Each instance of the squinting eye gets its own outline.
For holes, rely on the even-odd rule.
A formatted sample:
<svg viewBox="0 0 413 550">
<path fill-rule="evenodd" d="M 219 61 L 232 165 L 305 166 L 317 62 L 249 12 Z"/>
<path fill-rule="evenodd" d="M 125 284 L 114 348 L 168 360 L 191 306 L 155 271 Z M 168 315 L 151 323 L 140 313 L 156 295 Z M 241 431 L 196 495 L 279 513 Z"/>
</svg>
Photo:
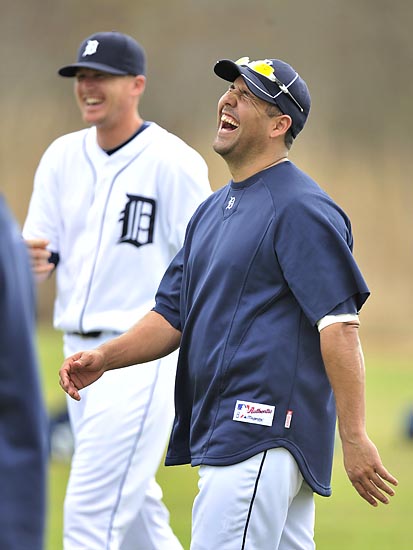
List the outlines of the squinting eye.
<svg viewBox="0 0 413 550">
<path fill-rule="evenodd" d="M 243 95 L 241 96 L 249 100 L 253 100 L 254 98 L 249 91 L 245 90 L 240 90 L 240 94 Z"/>
</svg>

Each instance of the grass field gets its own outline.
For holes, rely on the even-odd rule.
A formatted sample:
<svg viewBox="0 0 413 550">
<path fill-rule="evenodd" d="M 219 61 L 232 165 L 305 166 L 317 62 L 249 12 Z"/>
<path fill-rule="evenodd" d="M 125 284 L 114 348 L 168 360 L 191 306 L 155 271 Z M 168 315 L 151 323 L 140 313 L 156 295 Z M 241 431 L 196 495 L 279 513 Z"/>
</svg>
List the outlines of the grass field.
<svg viewBox="0 0 413 550">
<path fill-rule="evenodd" d="M 413 549 L 413 537 L 410 523 L 413 519 L 413 441 L 405 438 L 405 422 L 408 409 L 413 405 L 413 357 L 400 358 L 383 355 L 377 357 L 372 354 L 366 356 L 367 372 L 367 405 L 369 434 L 378 447 L 385 466 L 399 479 L 398 492 L 389 505 L 373 509 L 358 496 L 348 481 L 342 465 L 341 444 L 337 443 L 333 474 L 333 496 L 329 498 L 317 497 L 316 540 L 318 550 L 407 550 Z M 197 487 L 197 470 L 187 466 L 165 468 L 161 466 L 158 472 L 158 480 L 163 488 L 165 501 L 171 513 L 171 524 L 184 546 L 185 550 L 189 550 L 191 506 Z M 62 360 L 61 336 L 50 329 L 39 327 L 38 336 L 40 361 L 46 402 L 50 411 L 58 409 L 64 402 L 64 395 L 58 384 L 57 372 Z M 62 518 L 62 507 L 69 466 L 61 462 L 52 462 L 50 466 L 49 495 L 46 550 L 61 550 Z"/>
</svg>

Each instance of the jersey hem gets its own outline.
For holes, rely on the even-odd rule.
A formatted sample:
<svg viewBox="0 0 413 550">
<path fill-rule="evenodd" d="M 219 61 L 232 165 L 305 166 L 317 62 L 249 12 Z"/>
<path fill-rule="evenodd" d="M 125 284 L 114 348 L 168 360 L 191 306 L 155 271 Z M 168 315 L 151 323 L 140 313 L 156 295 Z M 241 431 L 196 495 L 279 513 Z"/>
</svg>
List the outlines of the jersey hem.
<svg viewBox="0 0 413 550">
<path fill-rule="evenodd" d="M 189 464 L 193 467 L 202 465 L 219 466 L 228 466 L 239 463 L 250 458 L 259 453 L 272 448 L 285 448 L 290 452 L 296 461 L 305 480 L 314 492 L 323 497 L 329 497 L 332 493 L 331 485 L 324 485 L 316 480 L 313 476 L 304 457 L 299 449 L 292 443 L 286 440 L 277 440 L 279 441 L 259 445 L 235 455 L 219 457 L 213 457 L 206 455 L 198 455 L 193 456 L 189 455 L 179 456 L 166 456 L 165 465 L 170 466 Z"/>
</svg>

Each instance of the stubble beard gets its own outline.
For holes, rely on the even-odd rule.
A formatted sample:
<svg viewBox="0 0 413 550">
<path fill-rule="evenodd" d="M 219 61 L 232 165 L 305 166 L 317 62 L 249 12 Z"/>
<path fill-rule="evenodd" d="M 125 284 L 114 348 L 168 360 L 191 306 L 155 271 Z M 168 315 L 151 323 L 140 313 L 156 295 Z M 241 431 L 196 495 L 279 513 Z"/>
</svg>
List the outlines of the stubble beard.
<svg viewBox="0 0 413 550">
<path fill-rule="evenodd" d="M 223 158 L 225 159 L 229 156 L 230 156 L 234 149 L 234 144 L 228 144 L 222 143 L 218 137 L 216 137 L 212 145 L 214 151 L 218 154 Z"/>
</svg>

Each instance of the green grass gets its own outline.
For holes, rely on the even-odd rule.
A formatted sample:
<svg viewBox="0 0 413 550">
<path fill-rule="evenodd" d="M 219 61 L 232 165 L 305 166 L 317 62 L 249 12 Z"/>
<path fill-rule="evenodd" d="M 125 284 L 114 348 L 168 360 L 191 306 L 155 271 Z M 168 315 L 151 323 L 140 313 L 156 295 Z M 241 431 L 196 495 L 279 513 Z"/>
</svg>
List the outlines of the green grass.
<svg viewBox="0 0 413 550">
<path fill-rule="evenodd" d="M 348 480 L 343 468 L 340 444 L 337 444 L 333 472 L 333 496 L 329 498 L 316 497 L 316 536 L 317 550 L 409 550 L 413 547 L 410 523 L 413 519 L 413 478 L 412 474 L 413 456 L 413 440 L 405 439 L 404 424 L 407 410 L 413 403 L 413 379 L 412 358 L 395 358 L 366 356 L 368 378 L 367 405 L 369 435 L 378 447 L 384 464 L 399 480 L 398 492 L 389 505 L 374 509 L 359 497 Z M 170 510 L 171 523 L 185 550 L 189 550 L 191 512 L 192 502 L 197 490 L 197 470 L 188 466 L 168 467 L 161 466 L 157 476 L 164 492 L 164 500 Z M 64 402 L 64 395 L 58 384 L 58 370 L 62 361 L 61 338 L 59 334 L 47 328 L 39 327 L 38 335 L 40 360 L 45 398 L 49 410 L 57 410 Z M 49 497 L 46 550 L 60 550 L 62 546 L 62 506 L 70 465 L 54 461 L 50 464 L 49 485 Z"/>
</svg>

